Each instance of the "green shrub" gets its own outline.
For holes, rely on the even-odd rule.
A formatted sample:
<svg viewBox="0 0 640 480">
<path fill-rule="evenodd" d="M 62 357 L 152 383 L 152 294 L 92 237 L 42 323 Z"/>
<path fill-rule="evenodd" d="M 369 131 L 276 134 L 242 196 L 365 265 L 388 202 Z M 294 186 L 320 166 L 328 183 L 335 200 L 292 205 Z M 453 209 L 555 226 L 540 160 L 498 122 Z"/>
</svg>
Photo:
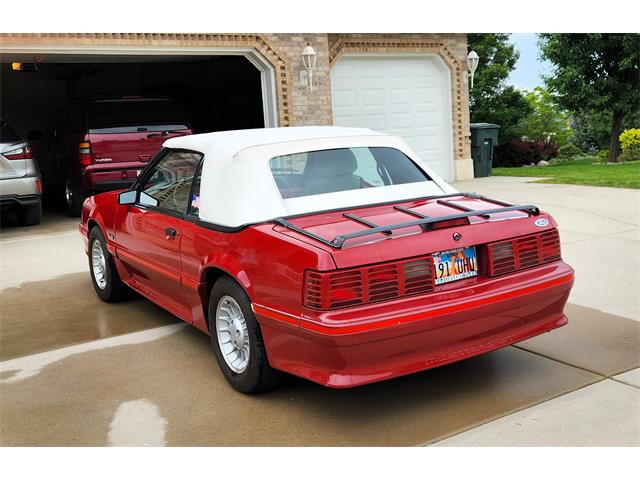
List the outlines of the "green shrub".
<svg viewBox="0 0 640 480">
<path fill-rule="evenodd" d="M 622 153 L 620 159 L 623 161 L 627 161 L 640 160 L 640 129 L 632 128 L 633 129 L 628 129 L 622 132 L 619 137 Z"/>
<path fill-rule="evenodd" d="M 568 144 L 559 148 L 559 157 L 563 158 L 567 158 L 582 154 L 582 150 L 575 145 L 573 144 Z"/>
<path fill-rule="evenodd" d="M 609 154 L 609 150 L 607 149 L 601 149 L 603 150 L 599 150 L 597 154 L 598 161 L 601 163 L 606 163 L 608 162 Z"/>
</svg>

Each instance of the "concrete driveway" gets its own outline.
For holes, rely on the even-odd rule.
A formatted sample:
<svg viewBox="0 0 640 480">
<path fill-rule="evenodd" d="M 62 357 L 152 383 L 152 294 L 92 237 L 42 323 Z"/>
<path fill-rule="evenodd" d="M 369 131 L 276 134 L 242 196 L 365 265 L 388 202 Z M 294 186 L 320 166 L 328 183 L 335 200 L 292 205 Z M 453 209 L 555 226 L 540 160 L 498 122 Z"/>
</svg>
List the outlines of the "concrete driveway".
<svg viewBox="0 0 640 480">
<path fill-rule="evenodd" d="M 524 343 L 441 368 L 390 381 L 346 391 L 330 390 L 296 378 L 278 390 L 248 397 L 232 390 L 219 372 L 206 336 L 139 297 L 120 304 L 103 304 L 93 293 L 76 221 L 49 215 L 41 226 L 29 228 L 4 227 L 0 236 L 0 445 L 429 445 L 640 445 L 640 329 L 638 305 L 639 228 L 638 213 L 639 192 L 601 188 L 527 184 L 524 179 L 490 178 L 455 185 L 460 191 L 474 191 L 507 200 L 537 204 L 559 220 L 564 257 L 576 268 L 577 280 L 567 311 L 570 325 Z M 613 257 L 617 261 L 604 267 L 604 260 Z"/>
</svg>

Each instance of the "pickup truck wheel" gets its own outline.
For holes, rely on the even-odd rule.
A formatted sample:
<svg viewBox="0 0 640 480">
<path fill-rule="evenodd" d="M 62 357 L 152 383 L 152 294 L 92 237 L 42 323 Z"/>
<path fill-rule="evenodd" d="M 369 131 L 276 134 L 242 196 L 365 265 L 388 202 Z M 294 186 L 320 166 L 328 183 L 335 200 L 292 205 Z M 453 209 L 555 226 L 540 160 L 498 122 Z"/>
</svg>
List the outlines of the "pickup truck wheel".
<svg viewBox="0 0 640 480">
<path fill-rule="evenodd" d="M 244 393 L 252 393 L 272 388 L 280 382 L 284 374 L 272 368 L 268 361 L 259 325 L 252 311 L 250 299 L 246 293 L 234 280 L 227 276 L 223 276 L 214 285 L 211 291 L 209 305 L 209 326 L 212 344 L 218 363 L 223 374 L 229 383 L 237 390 Z"/>
<path fill-rule="evenodd" d="M 76 217 L 80 216 L 83 202 L 84 202 L 84 196 L 78 192 L 76 187 L 75 187 L 71 178 L 67 178 L 64 185 L 64 190 L 66 211 L 68 216 L 72 217 Z"/>
<path fill-rule="evenodd" d="M 98 227 L 94 227 L 89 234 L 89 267 L 93 286 L 99 298 L 106 302 L 115 302 L 125 299 L 129 293 L 129 289 L 122 281 L 119 276 L 112 257 L 107 248 L 105 239 L 103 234 Z"/>
<path fill-rule="evenodd" d="M 21 225 L 26 226 L 36 225 L 40 223 L 42 215 L 42 206 L 40 202 L 36 205 L 22 207 L 18 214 L 18 219 Z"/>
</svg>

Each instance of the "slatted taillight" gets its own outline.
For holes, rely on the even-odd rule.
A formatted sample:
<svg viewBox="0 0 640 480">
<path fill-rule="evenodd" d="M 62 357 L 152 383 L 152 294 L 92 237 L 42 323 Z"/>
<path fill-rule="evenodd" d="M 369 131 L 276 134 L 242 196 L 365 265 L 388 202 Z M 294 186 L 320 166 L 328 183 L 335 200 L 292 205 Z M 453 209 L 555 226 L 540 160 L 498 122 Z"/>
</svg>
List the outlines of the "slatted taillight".
<svg viewBox="0 0 640 480">
<path fill-rule="evenodd" d="M 561 258 L 561 253 L 560 240 L 558 231 L 555 229 L 541 234 L 540 245 L 540 255 L 542 262 L 547 262 L 557 260 Z"/>
<path fill-rule="evenodd" d="M 561 258 L 559 233 L 554 229 L 539 233 L 487 244 L 488 262 L 488 276 L 497 276 L 547 263 Z"/>
<path fill-rule="evenodd" d="M 309 308 L 324 310 L 347 307 L 432 292 L 434 288 L 433 261 L 432 256 L 415 259 L 384 263 L 364 267 L 326 272 L 306 271 L 303 292 L 304 305 Z"/>
</svg>

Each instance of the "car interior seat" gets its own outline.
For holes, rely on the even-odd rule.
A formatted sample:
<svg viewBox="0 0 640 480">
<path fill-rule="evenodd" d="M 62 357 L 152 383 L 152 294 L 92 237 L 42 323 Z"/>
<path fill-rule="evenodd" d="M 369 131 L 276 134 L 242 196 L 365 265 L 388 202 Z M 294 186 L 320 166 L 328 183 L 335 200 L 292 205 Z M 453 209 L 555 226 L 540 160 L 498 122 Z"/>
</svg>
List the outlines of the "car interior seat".
<svg viewBox="0 0 640 480">
<path fill-rule="evenodd" d="M 337 149 L 333 150 L 329 150 L 309 152 L 303 175 L 305 177 L 304 195 L 310 195 L 349 190 L 358 189 L 361 187 L 361 178 L 354 174 L 358 166 L 357 161 L 353 153 L 350 149 Z"/>
</svg>

